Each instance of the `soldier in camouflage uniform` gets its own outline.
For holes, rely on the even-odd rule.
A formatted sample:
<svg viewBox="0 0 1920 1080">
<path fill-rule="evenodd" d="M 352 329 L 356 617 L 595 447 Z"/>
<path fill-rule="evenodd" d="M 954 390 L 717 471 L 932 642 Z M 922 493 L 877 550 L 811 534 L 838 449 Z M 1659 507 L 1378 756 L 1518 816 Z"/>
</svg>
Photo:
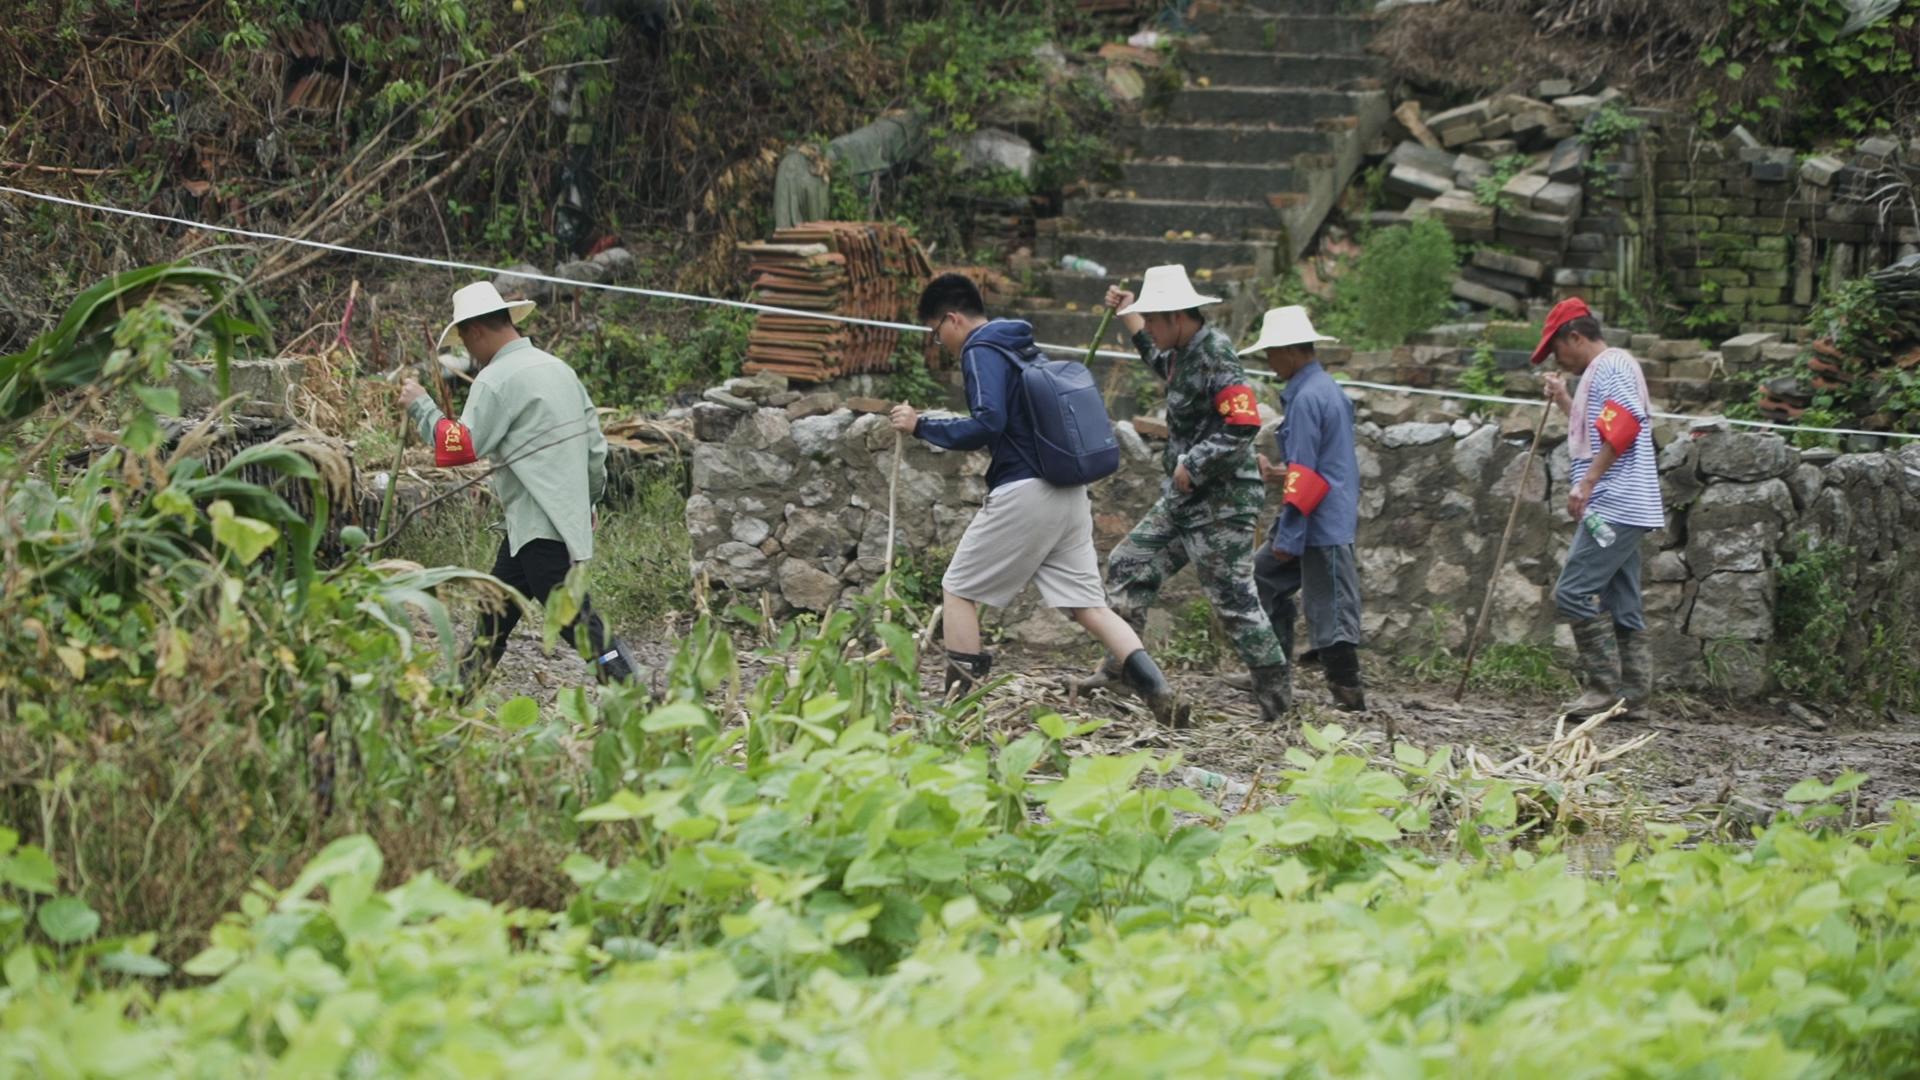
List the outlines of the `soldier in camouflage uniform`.
<svg viewBox="0 0 1920 1080">
<path fill-rule="evenodd" d="M 1150 369 L 1167 381 L 1167 415 L 1170 437 L 1164 460 L 1167 476 L 1158 502 L 1109 555 L 1106 586 L 1113 608 L 1139 630 L 1164 581 L 1191 562 L 1215 611 L 1251 675 L 1263 719 L 1277 722 L 1292 706 L 1292 680 L 1287 658 L 1260 605 L 1251 579 L 1255 532 L 1265 493 L 1252 445 L 1260 427 L 1257 400 L 1229 337 L 1207 324 L 1200 308 L 1217 300 L 1196 294 L 1181 266 L 1152 267 L 1146 274 L 1139 297 L 1115 287 L 1106 295 Z M 1116 677 L 1105 669 L 1089 683 L 1098 686 Z"/>
</svg>

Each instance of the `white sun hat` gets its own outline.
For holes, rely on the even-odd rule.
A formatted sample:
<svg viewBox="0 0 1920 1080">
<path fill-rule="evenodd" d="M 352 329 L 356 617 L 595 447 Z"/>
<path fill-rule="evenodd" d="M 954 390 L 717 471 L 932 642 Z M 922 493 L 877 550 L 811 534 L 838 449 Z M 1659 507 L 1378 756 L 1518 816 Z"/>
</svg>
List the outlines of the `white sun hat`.
<svg viewBox="0 0 1920 1080">
<path fill-rule="evenodd" d="M 1339 339 L 1317 333 L 1312 325 L 1306 309 L 1298 305 L 1271 309 L 1265 313 L 1261 332 L 1254 345 L 1239 351 L 1242 356 L 1263 352 L 1270 348 L 1321 342 L 1333 342 Z"/>
<path fill-rule="evenodd" d="M 438 345 L 443 346 L 458 324 L 469 319 L 505 310 L 509 313 L 513 323 L 517 326 L 537 307 L 532 300 L 505 301 L 491 282 L 477 282 L 459 289 L 453 296 L 453 318 L 440 335 Z"/>
<path fill-rule="evenodd" d="M 1163 265 L 1150 268 L 1145 272 L 1141 289 L 1134 303 L 1117 313 L 1121 315 L 1183 311 L 1220 302 L 1219 298 L 1202 296 L 1195 291 L 1183 265 Z"/>
</svg>

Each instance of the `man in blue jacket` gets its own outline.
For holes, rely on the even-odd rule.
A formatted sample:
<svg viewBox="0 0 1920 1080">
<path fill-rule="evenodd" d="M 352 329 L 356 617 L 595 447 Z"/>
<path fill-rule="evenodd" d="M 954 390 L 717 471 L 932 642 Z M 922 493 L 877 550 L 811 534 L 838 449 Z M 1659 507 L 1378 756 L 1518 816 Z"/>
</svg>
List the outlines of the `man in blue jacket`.
<svg viewBox="0 0 1920 1080">
<path fill-rule="evenodd" d="M 1297 594 L 1303 599 L 1311 648 L 1302 662 L 1322 664 L 1337 708 L 1348 711 L 1365 710 L 1357 649 L 1361 641 L 1361 599 L 1354 544 L 1357 535 L 1360 476 L 1355 446 L 1354 405 L 1315 358 L 1315 343 L 1334 340 L 1316 333 L 1304 308 L 1296 306 L 1268 311 L 1259 340 L 1241 354 L 1263 353 L 1273 372 L 1287 381 L 1282 394 L 1283 418 L 1276 439 L 1283 464 L 1275 465 L 1261 454 L 1258 465 L 1265 481 L 1283 486 L 1282 507 L 1254 564 L 1255 585 L 1271 625 L 1291 661 Z"/>
<path fill-rule="evenodd" d="M 1045 600 L 1091 632 L 1121 666 L 1125 684 L 1145 700 L 1159 722 L 1176 726 L 1186 721 L 1186 709 L 1129 624 L 1108 607 L 1093 543 L 1091 506 L 1086 486 L 1055 487 L 1038 476 L 1038 446 L 1013 356 L 1037 356 L 1030 325 L 1022 320 L 988 319 L 977 287 L 962 275 L 946 273 L 927 285 L 918 302 L 918 317 L 948 354 L 960 356 L 970 416 L 949 418 L 922 417 L 910 404 L 895 405 L 889 418 L 894 429 L 949 450 L 991 449 L 986 501 L 967 528 L 943 578 L 943 634 L 948 657 L 946 690 L 966 693 L 987 676 L 993 659 L 981 646 L 977 605 L 1005 607 L 1031 582 Z"/>
</svg>

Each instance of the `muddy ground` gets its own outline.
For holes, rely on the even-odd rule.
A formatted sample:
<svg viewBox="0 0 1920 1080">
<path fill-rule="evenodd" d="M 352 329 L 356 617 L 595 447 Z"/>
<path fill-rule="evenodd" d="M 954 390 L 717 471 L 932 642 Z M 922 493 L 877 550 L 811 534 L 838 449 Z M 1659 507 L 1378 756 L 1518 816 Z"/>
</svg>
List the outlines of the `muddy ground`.
<svg viewBox="0 0 1920 1080">
<path fill-rule="evenodd" d="M 1762 821 L 1792 785 L 1809 776 L 1828 780 L 1849 769 L 1871 776 L 1859 792 L 1862 817 L 1884 818 L 1894 800 L 1920 801 L 1920 716 L 1827 711 L 1781 700 L 1728 705 L 1691 698 L 1656 698 L 1651 718 L 1610 720 L 1592 734 L 1601 751 L 1651 732 L 1655 739 L 1603 766 L 1612 799 L 1649 805 L 1657 818 L 1698 823 L 1723 817 L 1724 806 L 1737 818 Z M 1018 730 L 1040 711 L 1118 719 L 1087 741 L 1114 751 L 1142 748 L 1181 752 L 1185 761 L 1243 783 L 1283 771 L 1285 749 L 1301 740 L 1259 722 L 1251 696 L 1227 687 L 1216 675 L 1180 670 L 1170 676 L 1196 706 L 1196 725 L 1185 731 L 1159 731 L 1133 701 L 1101 693 L 1080 697 L 1063 685 L 1091 668 L 1056 656 L 1002 653 L 993 674 L 1006 680 L 989 698 L 989 713 L 996 728 Z M 1424 749 L 1474 747 L 1499 762 L 1548 742 L 1554 734 L 1555 701 L 1545 697 L 1468 695 L 1462 703 L 1452 701 L 1452 686 L 1411 684 L 1368 656 L 1369 712 L 1357 715 L 1334 712 L 1317 670 L 1301 670 L 1297 690 L 1302 720 L 1314 724 L 1338 723 L 1384 750 L 1387 731 Z M 543 657 L 535 636 L 521 630 L 486 693 L 497 700 L 523 693 L 547 706 L 560 689 L 590 681 L 585 665 L 571 655 Z M 655 672 L 664 669 L 679 641 L 665 637 L 633 644 L 633 652 Z M 921 662 L 922 681 L 930 697 L 939 692 L 939 662 L 930 655 Z"/>
</svg>

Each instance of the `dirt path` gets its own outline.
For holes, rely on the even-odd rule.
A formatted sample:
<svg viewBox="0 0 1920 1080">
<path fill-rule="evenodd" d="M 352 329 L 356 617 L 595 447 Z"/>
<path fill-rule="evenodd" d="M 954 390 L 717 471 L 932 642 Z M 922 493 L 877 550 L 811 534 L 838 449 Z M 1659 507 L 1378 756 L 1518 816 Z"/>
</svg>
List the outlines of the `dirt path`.
<svg viewBox="0 0 1920 1080">
<path fill-rule="evenodd" d="M 1649 721 L 1611 721 L 1594 734 L 1603 750 L 1650 731 L 1658 737 L 1606 766 L 1617 787 L 1659 806 L 1669 818 L 1711 815 L 1730 799 L 1752 808 L 1778 808 L 1788 787 L 1809 776 L 1830 780 L 1847 769 L 1869 774 L 1859 804 L 1881 818 L 1894 800 L 1920 801 L 1920 717 L 1900 716 L 1868 724 L 1836 717 L 1819 731 L 1820 715 L 1781 702 L 1725 707 L 1681 699 L 1656 703 L 1660 715 Z M 1113 749 L 1140 747 L 1182 752 L 1186 761 L 1242 782 L 1283 770 L 1288 739 L 1259 722 L 1252 698 L 1209 675 L 1178 671 L 1171 677 L 1197 706 L 1198 724 L 1181 732 L 1156 732 L 1142 709 L 1129 700 L 1100 693 L 1078 701 L 1063 688 L 1066 680 L 1091 668 L 1054 655 L 1001 655 L 994 673 L 1008 680 L 990 699 L 990 711 L 1002 726 L 1018 727 L 1037 710 L 1120 718 L 1094 738 L 1094 744 Z M 1499 760 L 1551 737 L 1555 703 L 1544 698 L 1475 696 L 1455 705 L 1449 686 L 1385 685 L 1377 672 L 1370 680 L 1370 712 L 1359 717 L 1333 711 L 1318 672 L 1307 670 L 1298 678 L 1302 720 L 1319 725 L 1333 722 L 1382 740 L 1389 721 L 1399 737 L 1424 748 L 1472 746 Z M 549 707 L 560 689 L 592 682 L 585 665 L 572 655 L 544 658 L 530 632 L 517 634 L 487 694 L 498 701 L 522 693 Z M 680 642 L 667 637 L 632 644 L 642 662 L 659 672 Z M 921 662 L 923 685 L 931 696 L 939 690 L 939 664 L 929 656 Z"/>
</svg>

